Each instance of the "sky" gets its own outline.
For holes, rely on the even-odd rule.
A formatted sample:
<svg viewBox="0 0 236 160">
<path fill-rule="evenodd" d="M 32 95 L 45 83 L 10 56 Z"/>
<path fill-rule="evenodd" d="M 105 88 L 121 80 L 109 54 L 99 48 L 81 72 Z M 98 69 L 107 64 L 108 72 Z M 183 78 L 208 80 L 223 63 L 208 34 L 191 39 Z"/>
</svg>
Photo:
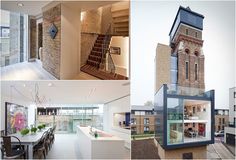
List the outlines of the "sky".
<svg viewBox="0 0 236 160">
<path fill-rule="evenodd" d="M 235 79 L 236 75 L 235 64 L 235 2 L 208 1 L 132 1 L 131 4 L 131 105 L 141 105 L 150 100 L 154 100 L 154 61 L 156 53 L 156 49 L 157 43 L 169 44 L 169 37 L 168 35 L 179 7 L 181 5 L 185 7 L 189 6 L 192 10 L 205 16 L 203 23 L 203 38 L 204 42 L 203 47 L 203 52 L 205 56 L 205 91 L 215 89 L 215 108 L 228 108 L 229 100 L 229 88 L 236 86 Z"/>
</svg>

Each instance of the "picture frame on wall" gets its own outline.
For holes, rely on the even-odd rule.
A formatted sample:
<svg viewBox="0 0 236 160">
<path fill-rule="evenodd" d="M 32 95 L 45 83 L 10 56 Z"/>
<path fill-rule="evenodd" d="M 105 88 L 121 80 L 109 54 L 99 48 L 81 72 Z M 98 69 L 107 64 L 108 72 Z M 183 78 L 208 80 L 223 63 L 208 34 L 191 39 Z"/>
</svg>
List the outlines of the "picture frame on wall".
<svg viewBox="0 0 236 160">
<path fill-rule="evenodd" d="M 28 125 L 28 107 L 27 107 L 20 105 L 8 102 L 6 102 L 5 105 L 5 134 L 12 134 L 17 132 L 27 127 Z"/>
</svg>

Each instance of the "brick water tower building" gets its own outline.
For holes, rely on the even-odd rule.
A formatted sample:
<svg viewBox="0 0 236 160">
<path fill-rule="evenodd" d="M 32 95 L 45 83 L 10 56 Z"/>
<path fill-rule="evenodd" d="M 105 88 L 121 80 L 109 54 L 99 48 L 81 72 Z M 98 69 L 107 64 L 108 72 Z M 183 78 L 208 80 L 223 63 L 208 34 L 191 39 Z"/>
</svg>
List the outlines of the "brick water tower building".
<svg viewBox="0 0 236 160">
<path fill-rule="evenodd" d="M 155 75 L 156 79 L 156 88 L 154 109 L 156 113 L 156 119 L 155 140 L 160 158 L 175 159 L 198 158 L 202 159 L 206 158 L 207 145 L 214 143 L 214 89 L 205 93 L 204 74 L 204 55 L 202 50 L 203 42 L 202 38 L 203 22 L 204 16 L 191 10 L 189 7 L 185 8 L 180 6 L 177 13 L 169 34 L 170 40 L 169 45 L 159 44 L 158 43 L 156 55 L 156 71 Z"/>
</svg>

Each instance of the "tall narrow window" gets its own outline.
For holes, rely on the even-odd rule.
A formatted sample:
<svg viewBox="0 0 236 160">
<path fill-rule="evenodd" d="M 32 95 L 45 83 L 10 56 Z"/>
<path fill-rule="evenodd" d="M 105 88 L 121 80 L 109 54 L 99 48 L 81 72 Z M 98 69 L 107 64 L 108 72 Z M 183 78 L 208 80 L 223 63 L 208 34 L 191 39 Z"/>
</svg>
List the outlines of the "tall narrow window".
<svg viewBox="0 0 236 160">
<path fill-rule="evenodd" d="M 186 62 L 186 69 L 185 67 L 186 71 L 186 79 L 190 78 L 189 77 L 189 62 Z"/>
<path fill-rule="evenodd" d="M 186 29 L 186 35 L 188 35 L 188 29 Z"/>
<path fill-rule="evenodd" d="M 198 66 L 199 65 L 195 64 L 195 80 L 198 80 Z"/>
<path fill-rule="evenodd" d="M 195 32 L 195 36 L 197 39 L 197 32 Z"/>
</svg>

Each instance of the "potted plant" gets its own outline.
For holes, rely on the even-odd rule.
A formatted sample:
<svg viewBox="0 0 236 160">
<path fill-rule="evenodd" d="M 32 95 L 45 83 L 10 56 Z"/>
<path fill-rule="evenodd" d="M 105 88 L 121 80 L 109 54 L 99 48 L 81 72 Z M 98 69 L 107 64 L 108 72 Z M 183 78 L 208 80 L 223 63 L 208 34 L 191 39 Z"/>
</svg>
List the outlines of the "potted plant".
<svg viewBox="0 0 236 160">
<path fill-rule="evenodd" d="M 42 127 L 45 128 L 46 126 L 46 124 L 42 124 Z"/>
<path fill-rule="evenodd" d="M 22 129 L 20 132 L 22 136 L 24 136 L 28 134 L 29 133 L 29 129 Z"/>
<path fill-rule="evenodd" d="M 40 132 L 41 130 L 43 127 L 44 126 L 40 125 L 37 127 L 39 130 Z"/>
<path fill-rule="evenodd" d="M 38 128 L 35 127 L 31 128 L 31 133 L 34 133 L 35 134 L 37 130 L 37 129 Z"/>
</svg>

